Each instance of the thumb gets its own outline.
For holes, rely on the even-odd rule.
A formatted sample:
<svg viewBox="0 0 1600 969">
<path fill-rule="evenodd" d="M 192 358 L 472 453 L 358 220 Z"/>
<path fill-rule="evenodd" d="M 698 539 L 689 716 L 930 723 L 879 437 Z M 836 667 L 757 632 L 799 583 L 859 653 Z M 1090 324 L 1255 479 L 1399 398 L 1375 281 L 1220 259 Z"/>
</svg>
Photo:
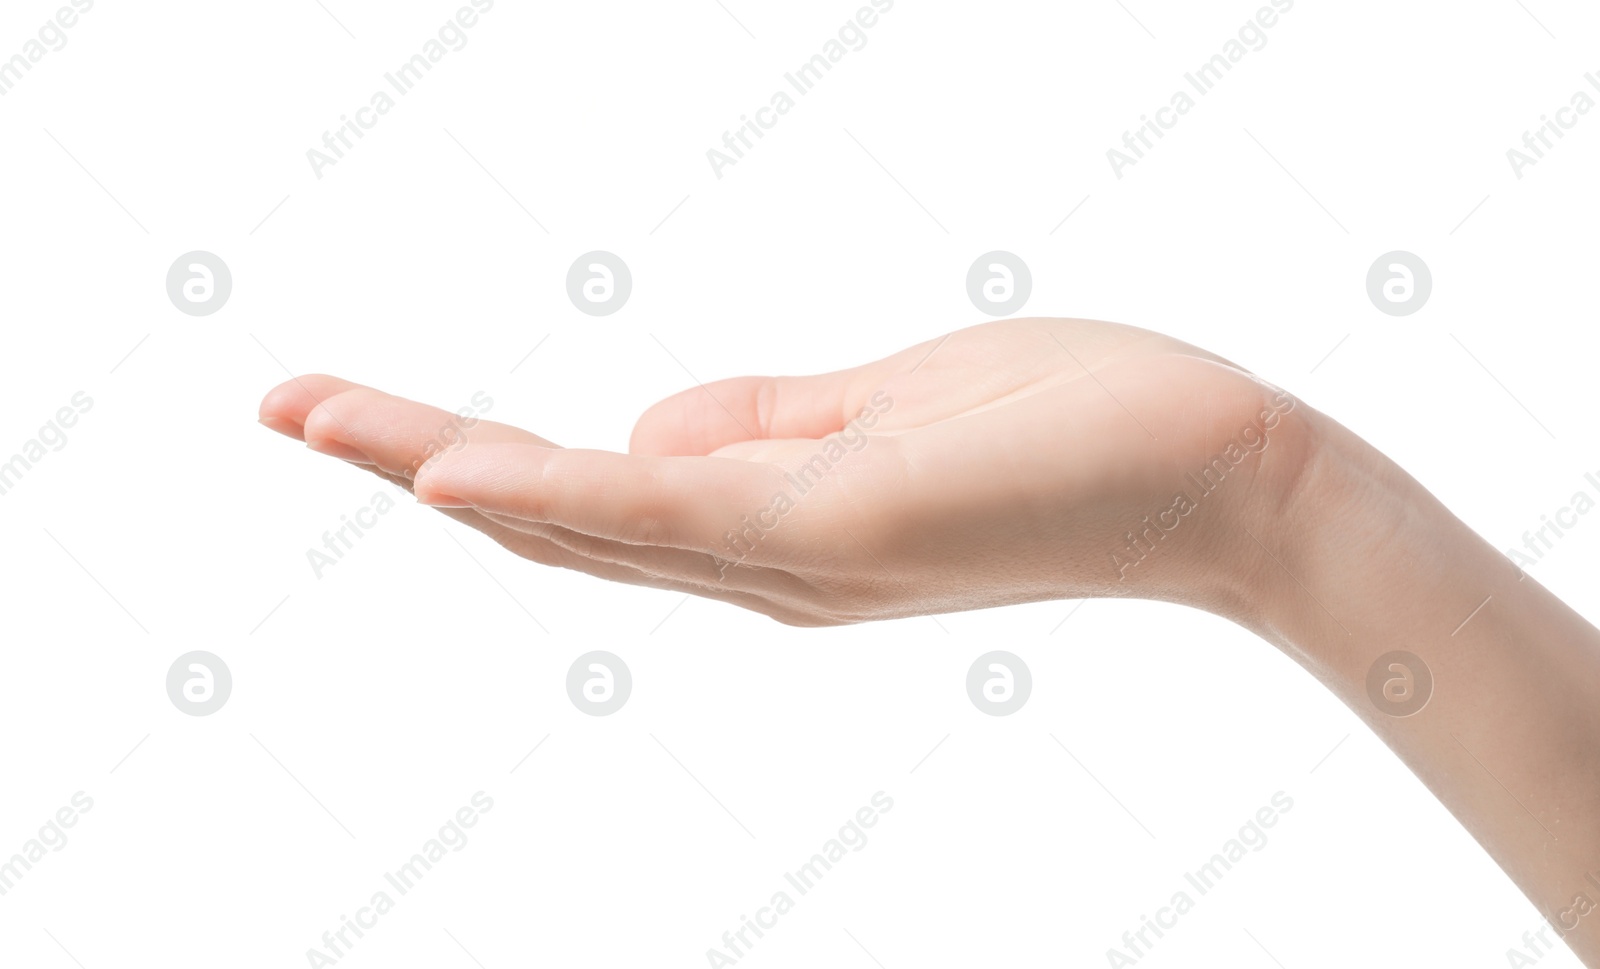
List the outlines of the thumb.
<svg viewBox="0 0 1600 969">
<path fill-rule="evenodd" d="M 723 447 L 752 440 L 818 439 L 839 431 L 865 407 L 869 399 L 899 367 L 899 355 L 860 367 L 814 376 L 739 377 L 717 381 L 680 392 L 652 406 L 639 419 L 631 436 L 630 451 L 641 455 L 666 456 L 707 455 Z"/>
</svg>

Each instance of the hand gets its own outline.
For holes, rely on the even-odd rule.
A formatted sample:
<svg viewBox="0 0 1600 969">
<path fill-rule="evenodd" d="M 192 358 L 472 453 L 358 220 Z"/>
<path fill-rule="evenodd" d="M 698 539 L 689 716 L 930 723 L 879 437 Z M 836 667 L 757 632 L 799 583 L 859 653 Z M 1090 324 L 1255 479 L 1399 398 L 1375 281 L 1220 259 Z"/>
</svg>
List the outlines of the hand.
<svg viewBox="0 0 1600 969">
<path fill-rule="evenodd" d="M 261 404 L 262 422 L 325 453 L 367 466 L 526 558 L 619 581 L 680 590 L 748 607 L 793 625 L 825 625 L 1087 595 L 1162 597 L 1230 614 L 1249 594 L 1244 564 L 1261 558 L 1251 543 L 1306 461 L 1310 435 L 1293 399 L 1213 354 L 1148 331 L 1099 321 L 1024 319 L 978 325 L 856 368 L 819 376 L 734 378 L 687 390 L 648 409 L 634 429 L 629 455 L 560 447 L 525 430 L 482 420 L 462 430 L 466 444 L 439 449 L 438 434 L 454 415 L 332 377 L 306 375 L 275 388 Z"/>
<path fill-rule="evenodd" d="M 1516 881 L 1588 965 L 1600 967 L 1600 925 L 1593 918 L 1591 859 L 1599 858 L 1600 633 L 1467 528 L 1413 479 L 1351 432 L 1217 356 L 1143 330 L 1083 320 L 1012 320 L 970 328 L 864 366 L 823 376 L 731 379 L 686 391 L 650 408 L 636 425 L 629 455 L 564 448 L 502 423 L 472 422 L 459 442 L 455 415 L 327 376 L 304 376 L 274 389 L 262 404 L 262 422 L 321 451 L 364 465 L 527 558 L 620 581 L 673 588 L 735 603 L 793 624 L 823 625 L 1076 596 L 1140 596 L 1188 603 L 1230 617 L 1280 646 L 1347 703 L 1405 760 Z M 1422 710 L 1395 712 L 1371 691 L 1395 652 L 1430 676 Z"/>
</svg>

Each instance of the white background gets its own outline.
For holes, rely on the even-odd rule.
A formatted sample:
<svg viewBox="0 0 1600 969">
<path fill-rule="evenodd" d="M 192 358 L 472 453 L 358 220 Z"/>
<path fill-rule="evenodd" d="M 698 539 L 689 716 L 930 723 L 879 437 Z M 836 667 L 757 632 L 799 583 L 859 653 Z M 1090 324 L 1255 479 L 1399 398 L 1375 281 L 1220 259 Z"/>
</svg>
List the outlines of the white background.
<svg viewBox="0 0 1600 969">
<path fill-rule="evenodd" d="M 751 966 L 1107 965 L 1106 954 L 1280 790 L 1295 807 L 1140 965 L 1498 967 L 1540 917 L 1474 842 L 1360 722 L 1284 656 L 1223 620 L 1143 602 L 1061 602 L 831 630 L 795 630 L 730 606 L 540 569 L 408 499 L 319 580 L 305 553 L 385 485 L 255 425 L 258 398 L 292 372 L 330 372 L 453 409 L 486 391 L 495 417 L 569 444 L 623 449 L 636 414 L 697 378 L 820 371 L 866 361 L 984 318 L 963 291 L 968 264 L 992 248 L 1018 253 L 1035 276 L 1027 314 L 1106 318 L 1165 331 L 1238 361 L 1348 424 L 1401 463 L 1495 545 L 1511 548 L 1599 472 L 1593 368 L 1597 111 L 1518 180 L 1505 153 L 1599 71 L 1600 12 L 1575 0 L 1299 3 L 1145 160 L 1116 179 L 1105 153 L 1254 15 L 1255 2 L 900 3 L 739 163 L 715 178 L 705 154 L 851 18 L 858 4 L 695 0 L 605 5 L 501 2 L 345 159 L 316 178 L 305 154 L 450 19 L 453 2 L 101 3 L 0 101 L 0 282 L 7 349 L 0 363 L 0 456 L 10 456 L 80 389 L 95 406 L 0 502 L 5 634 L 0 655 L 0 857 L 17 850 L 80 789 L 94 808 L 0 902 L 0 963 L 18 966 L 295 966 L 479 789 L 495 808 L 340 964 L 354 966 L 696 966 L 880 789 L 896 806 L 743 962 Z M 990 648 L 1015 651 L 1033 668 L 1033 699 L 1014 717 L 985 717 L 964 695 L 967 665 Z M 634 696 L 615 716 L 585 717 L 563 692 L 567 665 L 589 649 L 613 650 L 633 669 Z M 579 314 L 563 288 L 568 264 L 591 249 L 615 251 L 633 268 L 633 298 L 610 318 Z M 165 695 L 166 667 L 191 648 L 219 653 L 234 673 L 233 698 L 212 717 L 185 717 Z M 1600 514 L 1571 531 L 1530 573 L 1593 619 Z M 178 314 L 163 290 L 168 265 L 191 249 L 217 252 L 235 276 L 231 301 L 209 318 Z M 1409 318 L 1379 314 L 1364 292 L 1368 265 L 1396 248 L 1419 253 L 1435 276 L 1431 302 Z M 21 51 L 56 5 L 18 0 L 0 9 L 0 58 Z"/>
</svg>

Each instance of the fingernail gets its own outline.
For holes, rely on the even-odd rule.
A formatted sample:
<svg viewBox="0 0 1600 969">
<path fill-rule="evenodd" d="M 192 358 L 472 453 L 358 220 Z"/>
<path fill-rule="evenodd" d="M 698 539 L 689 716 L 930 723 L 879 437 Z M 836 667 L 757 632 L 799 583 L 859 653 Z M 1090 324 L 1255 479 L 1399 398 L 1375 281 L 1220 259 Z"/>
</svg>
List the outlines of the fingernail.
<svg viewBox="0 0 1600 969">
<path fill-rule="evenodd" d="M 355 463 L 368 464 L 374 463 L 368 456 L 359 450 L 342 442 L 330 439 L 320 439 L 307 442 L 307 447 L 319 453 Z"/>
<path fill-rule="evenodd" d="M 272 416 L 258 418 L 258 422 L 264 426 L 276 432 L 295 439 L 302 439 L 303 429 L 299 424 L 286 419 Z"/>
<path fill-rule="evenodd" d="M 440 508 L 469 508 L 473 507 L 472 503 L 449 495 L 441 494 L 433 494 L 425 496 L 418 495 L 417 501 L 423 505 Z"/>
</svg>

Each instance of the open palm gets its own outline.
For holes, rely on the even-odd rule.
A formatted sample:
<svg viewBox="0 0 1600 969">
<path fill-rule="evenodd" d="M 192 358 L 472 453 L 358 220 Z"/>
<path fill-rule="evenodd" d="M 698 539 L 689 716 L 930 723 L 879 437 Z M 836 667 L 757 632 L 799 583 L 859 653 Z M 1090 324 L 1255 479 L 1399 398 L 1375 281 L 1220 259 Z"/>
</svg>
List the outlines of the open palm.
<svg viewBox="0 0 1600 969">
<path fill-rule="evenodd" d="M 1306 443 L 1287 396 L 1213 354 L 1148 331 L 1095 321 L 1024 319 L 973 326 L 862 366 L 819 376 L 734 378 L 687 390 L 650 408 L 636 424 L 628 454 L 561 447 L 530 432 L 490 421 L 473 421 L 457 446 L 439 450 L 436 436 L 454 415 L 331 376 L 305 375 L 272 389 L 261 405 L 262 422 L 333 456 L 360 463 L 530 560 L 630 583 L 681 590 L 741 605 L 791 624 L 822 625 L 968 609 L 1049 598 L 1112 595 L 1180 599 L 1224 611 L 1236 590 L 1207 585 L 1219 556 L 1252 553 L 1244 515 L 1274 501 L 1299 470 Z"/>
</svg>

